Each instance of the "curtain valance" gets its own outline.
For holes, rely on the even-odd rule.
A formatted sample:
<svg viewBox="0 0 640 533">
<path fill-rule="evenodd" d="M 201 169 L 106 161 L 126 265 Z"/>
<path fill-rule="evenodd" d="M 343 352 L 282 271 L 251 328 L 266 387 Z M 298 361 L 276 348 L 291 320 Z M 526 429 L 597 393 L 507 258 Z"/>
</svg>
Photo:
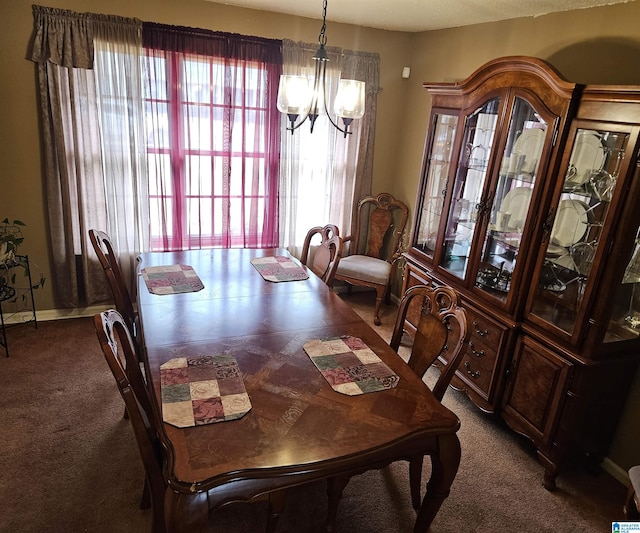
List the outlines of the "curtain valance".
<svg viewBox="0 0 640 533">
<path fill-rule="evenodd" d="M 80 13 L 69 10 L 32 5 L 34 20 L 34 30 L 32 38 L 32 47 L 31 60 L 37 63 L 49 62 L 63 67 L 92 69 L 94 64 L 94 38 L 105 29 L 100 26 L 115 25 L 121 27 L 129 25 L 135 31 L 142 31 L 142 22 L 137 19 L 89 13 Z"/>
</svg>

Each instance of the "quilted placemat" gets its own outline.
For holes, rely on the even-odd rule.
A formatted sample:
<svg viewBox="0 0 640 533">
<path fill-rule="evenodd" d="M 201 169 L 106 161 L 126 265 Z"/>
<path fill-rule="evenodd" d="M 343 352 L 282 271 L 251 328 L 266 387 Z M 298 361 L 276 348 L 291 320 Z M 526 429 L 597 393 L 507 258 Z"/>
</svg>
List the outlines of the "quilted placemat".
<svg viewBox="0 0 640 533">
<path fill-rule="evenodd" d="M 397 385 L 399 378 L 360 338 L 347 336 L 321 340 L 317 339 L 308 342 L 302 347 L 315 365 L 335 391 L 348 395 L 356 395 L 393 388 Z"/>
<path fill-rule="evenodd" d="M 163 421 L 181 428 L 239 419 L 247 413 L 252 407 L 235 357 L 223 354 L 210 356 L 174 358 L 160 366 L 161 378 L 162 410 Z"/>
<path fill-rule="evenodd" d="M 154 266 L 143 268 L 141 272 L 148 289 L 151 293 L 160 295 L 184 293 L 189 292 L 196 292 L 203 289 L 204 285 L 192 267 L 188 265 L 170 265 Z"/>
<path fill-rule="evenodd" d="M 271 256 L 267 257 L 252 258 L 251 263 L 255 267 L 265 280 L 273 282 L 296 281 L 308 279 L 309 275 L 300 265 L 287 256 Z"/>
</svg>

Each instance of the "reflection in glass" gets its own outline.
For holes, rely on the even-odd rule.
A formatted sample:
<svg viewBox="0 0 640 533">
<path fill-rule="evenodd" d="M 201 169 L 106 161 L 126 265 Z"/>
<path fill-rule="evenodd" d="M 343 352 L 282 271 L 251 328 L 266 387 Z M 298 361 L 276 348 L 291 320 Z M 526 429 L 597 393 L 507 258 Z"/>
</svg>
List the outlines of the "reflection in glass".
<svg viewBox="0 0 640 533">
<path fill-rule="evenodd" d="M 488 164 L 495 136 L 499 98 L 490 100 L 466 118 L 463 143 L 451 200 L 444 239 L 444 255 L 442 266 L 460 278 L 464 278 L 467 270 L 470 250 L 478 218 L 485 208 L 482 202 L 482 196 L 487 176 Z"/>
<path fill-rule="evenodd" d="M 433 138 L 428 163 L 426 183 L 418 225 L 417 240 L 414 246 L 432 257 L 435 250 L 440 220 L 444 203 L 451 158 L 451 150 L 456 131 L 458 116 L 437 114 L 434 118 Z"/>
<path fill-rule="evenodd" d="M 485 236 L 480 267 L 476 277 L 476 285 L 491 292 L 496 297 L 504 300 L 510 288 L 511 276 L 515 268 L 522 232 L 526 221 L 533 190 L 537 177 L 548 125 L 528 102 L 520 98 L 515 98 L 504 151 L 501 161 L 498 181 L 496 187 L 495 199 L 490 208 L 488 231 Z"/>
<path fill-rule="evenodd" d="M 631 293 L 632 292 L 629 305 L 629 309 L 624 320 L 629 326 L 635 329 L 640 329 L 640 288 L 637 287 L 640 282 L 640 237 L 637 237 L 634 251 L 631 260 L 626 269 L 622 282 L 624 284 L 633 284 Z"/>
<path fill-rule="evenodd" d="M 592 277 L 594 262 L 603 229 L 609 217 L 609 210 L 614 194 L 620 168 L 629 136 L 624 133 L 578 128 L 573 139 L 572 150 L 564 177 L 563 187 L 553 211 L 555 215 L 549 234 L 544 261 L 538 278 L 538 288 L 532 310 L 534 314 L 571 334 L 574 330 L 579 314 L 585 307 L 583 301 Z M 626 315 L 632 317 L 626 323 L 630 323 L 633 318 L 630 311 Z M 640 315 L 638 318 L 637 327 L 640 327 Z M 640 264 L 638 273 L 640 281 Z"/>
</svg>

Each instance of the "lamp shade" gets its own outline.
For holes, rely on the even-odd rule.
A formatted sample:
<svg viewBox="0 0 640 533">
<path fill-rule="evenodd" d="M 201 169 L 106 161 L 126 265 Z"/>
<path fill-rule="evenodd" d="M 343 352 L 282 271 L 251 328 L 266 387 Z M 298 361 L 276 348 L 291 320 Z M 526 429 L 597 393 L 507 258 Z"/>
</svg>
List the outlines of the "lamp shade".
<svg viewBox="0 0 640 533">
<path fill-rule="evenodd" d="M 277 107 L 280 112 L 287 114 L 298 115 L 305 115 L 309 110 L 311 102 L 311 88 L 308 78 L 304 76 L 290 75 L 281 75 L 279 85 L 277 101 Z"/>
<path fill-rule="evenodd" d="M 340 79 L 338 89 L 334 103 L 334 111 L 339 117 L 350 119 L 359 119 L 364 115 L 365 105 L 365 83 L 361 81 L 344 79 Z"/>
</svg>

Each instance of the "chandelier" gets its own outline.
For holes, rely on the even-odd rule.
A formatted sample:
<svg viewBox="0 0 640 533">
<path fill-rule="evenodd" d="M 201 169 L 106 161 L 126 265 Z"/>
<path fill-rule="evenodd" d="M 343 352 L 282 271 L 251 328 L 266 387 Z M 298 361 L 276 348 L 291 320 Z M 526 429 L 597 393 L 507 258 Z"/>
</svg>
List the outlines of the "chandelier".
<svg viewBox="0 0 640 533">
<path fill-rule="evenodd" d="M 324 112 L 332 125 L 346 136 L 352 133 L 349 128 L 353 120 L 361 118 L 364 114 L 365 88 L 365 83 L 361 81 L 345 79 L 340 79 L 333 107 L 334 113 L 343 120 L 343 128 L 332 119 L 327 106 L 328 89 L 326 83 L 326 67 L 329 60 L 325 46 L 327 41 L 326 36 L 326 22 L 327 0 L 323 1 L 322 26 L 318 39 L 319 47 L 313 57 L 315 64 L 315 73 L 312 81 L 307 76 L 293 75 L 281 75 L 279 85 L 277 104 L 278 110 L 288 116 L 290 125 L 287 129 L 293 133 L 299 127 L 308 119 L 310 123 L 310 130 L 313 134 L 314 124 L 320 113 Z M 298 122 L 299 117 L 303 118 Z"/>
</svg>

